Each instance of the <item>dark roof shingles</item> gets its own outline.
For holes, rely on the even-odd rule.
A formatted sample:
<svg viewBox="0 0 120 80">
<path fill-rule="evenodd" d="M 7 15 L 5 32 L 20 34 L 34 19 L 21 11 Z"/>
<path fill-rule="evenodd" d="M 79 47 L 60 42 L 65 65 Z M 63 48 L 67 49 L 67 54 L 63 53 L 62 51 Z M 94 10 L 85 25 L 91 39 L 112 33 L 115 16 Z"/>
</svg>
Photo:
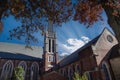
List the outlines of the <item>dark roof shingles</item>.
<svg viewBox="0 0 120 80">
<path fill-rule="evenodd" d="M 41 58 L 33 57 L 31 56 L 18 53 L 14 53 L 6 52 L 0 52 L 0 58 L 7 59 L 11 59 L 24 60 L 31 60 L 36 61 L 34 60 L 39 61 L 41 60 Z"/>
</svg>

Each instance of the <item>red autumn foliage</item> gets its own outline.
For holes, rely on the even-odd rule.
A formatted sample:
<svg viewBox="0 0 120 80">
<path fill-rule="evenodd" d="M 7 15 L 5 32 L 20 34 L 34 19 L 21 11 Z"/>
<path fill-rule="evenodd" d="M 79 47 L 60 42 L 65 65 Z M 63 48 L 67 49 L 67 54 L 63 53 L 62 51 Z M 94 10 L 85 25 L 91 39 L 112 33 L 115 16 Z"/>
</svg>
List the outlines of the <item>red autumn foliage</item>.
<svg viewBox="0 0 120 80">
<path fill-rule="evenodd" d="M 113 9 L 112 15 L 119 17 L 120 17 L 119 14 L 120 16 L 120 0 L 119 0 L 115 2 L 110 1 L 106 3 L 106 7 L 107 6 Z"/>
<path fill-rule="evenodd" d="M 80 1 L 77 5 L 75 11 L 76 9 L 75 17 L 74 15 L 74 20 L 77 20 L 81 23 L 87 24 L 88 26 L 88 27 L 92 25 L 97 21 L 99 20 L 103 20 L 101 15 L 100 15 L 103 9 L 101 4 L 93 0 L 88 0 L 84 1 Z M 112 16 L 113 15 L 119 17 L 120 17 L 119 14 L 120 16 L 120 1 L 113 2 L 109 1 L 109 2 L 104 3 L 107 4 L 105 5 L 112 8 L 113 10 Z"/>
<path fill-rule="evenodd" d="M 97 2 L 91 1 L 87 0 L 89 1 L 81 1 L 77 4 L 76 8 L 76 12 L 74 18 L 74 20 L 77 20 L 81 23 L 87 24 L 89 26 L 94 25 L 92 24 L 100 19 L 101 20 L 103 20 L 101 15 L 100 15 L 103 9 L 101 4 L 97 4 Z"/>
</svg>

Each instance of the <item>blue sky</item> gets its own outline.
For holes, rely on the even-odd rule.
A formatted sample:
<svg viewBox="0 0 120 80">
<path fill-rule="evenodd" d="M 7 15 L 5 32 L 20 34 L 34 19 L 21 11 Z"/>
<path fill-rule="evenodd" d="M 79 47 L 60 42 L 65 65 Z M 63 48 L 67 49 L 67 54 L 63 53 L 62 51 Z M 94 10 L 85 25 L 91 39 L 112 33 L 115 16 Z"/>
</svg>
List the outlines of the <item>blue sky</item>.
<svg viewBox="0 0 120 80">
<path fill-rule="evenodd" d="M 86 43 L 93 39 L 101 33 L 104 28 L 105 27 L 106 27 L 111 30 L 108 24 L 107 23 L 107 18 L 105 12 L 103 11 L 102 15 L 104 19 L 104 21 L 99 21 L 95 23 L 92 27 L 88 28 L 86 28 L 86 26 L 76 21 L 72 21 L 72 20 L 66 23 L 63 23 L 61 27 L 57 27 L 55 28 L 56 30 L 57 37 L 58 51 L 61 57 L 62 56 L 68 55 L 70 54 L 76 50 L 77 49 L 84 45 Z M 15 20 L 13 16 L 10 16 L 10 17 L 2 19 L 4 25 L 4 29 L 3 32 L 0 33 L 0 42 L 5 42 L 14 43 L 21 44 L 25 44 L 23 40 L 18 40 L 14 39 L 12 40 L 8 40 L 9 36 L 9 30 L 10 30 L 21 24 L 20 22 Z M 43 47 L 43 36 L 40 35 L 42 34 L 37 34 L 39 35 L 35 35 L 37 36 L 39 40 L 39 44 L 31 43 L 31 45 L 35 45 Z"/>
</svg>

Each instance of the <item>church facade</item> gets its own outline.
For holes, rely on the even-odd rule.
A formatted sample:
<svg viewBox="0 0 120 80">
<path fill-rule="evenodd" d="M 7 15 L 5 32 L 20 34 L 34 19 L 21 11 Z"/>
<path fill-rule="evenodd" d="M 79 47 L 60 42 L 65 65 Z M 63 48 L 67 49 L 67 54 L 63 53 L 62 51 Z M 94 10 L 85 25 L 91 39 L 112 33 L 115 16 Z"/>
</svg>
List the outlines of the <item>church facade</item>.
<svg viewBox="0 0 120 80">
<path fill-rule="evenodd" d="M 52 22 L 49 22 L 49 25 L 47 30 L 45 34 L 44 41 L 44 45 L 43 49 L 37 48 L 37 50 L 31 49 L 30 47 L 31 51 L 28 50 L 26 51 L 21 48 L 17 46 L 14 47 L 14 51 L 11 47 L 9 50 L 8 46 L 13 47 L 9 45 L 5 46 L 7 47 L 2 48 L 1 44 L 0 47 L 0 80 L 8 80 L 6 79 L 12 80 L 12 74 L 15 67 L 21 66 L 24 70 L 24 80 L 53 80 L 52 78 L 56 78 L 54 80 L 73 80 L 74 73 L 76 72 L 80 74 L 81 76 L 84 74 L 87 76 L 88 80 L 120 80 L 120 69 L 119 71 L 120 63 L 120 54 L 118 54 L 117 50 L 118 46 L 117 43 L 118 43 L 115 37 L 108 29 L 104 29 L 102 33 L 94 39 L 89 42 L 82 47 L 77 50 L 62 60 L 58 62 L 57 44 L 56 41 L 56 33 L 54 32 Z M 34 54 L 37 53 L 37 52 L 41 54 L 42 55 Z M 20 48 L 19 50 L 17 49 Z"/>
</svg>

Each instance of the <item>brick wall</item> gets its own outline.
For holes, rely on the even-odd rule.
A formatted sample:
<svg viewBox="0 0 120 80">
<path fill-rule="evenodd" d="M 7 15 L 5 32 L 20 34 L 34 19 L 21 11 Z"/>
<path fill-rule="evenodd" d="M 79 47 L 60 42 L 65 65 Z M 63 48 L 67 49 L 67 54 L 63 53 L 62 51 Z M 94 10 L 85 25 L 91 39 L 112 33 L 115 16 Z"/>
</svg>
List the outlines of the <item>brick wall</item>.
<svg viewBox="0 0 120 80">
<path fill-rule="evenodd" d="M 36 61 L 25 61 L 27 65 L 27 69 L 26 73 L 25 80 L 30 80 L 30 78 L 31 66 L 33 62 L 37 62 L 39 65 L 39 75 L 41 73 L 40 70 L 41 70 L 41 66 L 40 62 Z M 1 76 L 2 69 L 4 64 L 9 60 L 11 59 L 0 59 L 0 74 Z M 22 61 L 20 60 L 10 60 L 13 62 L 14 66 L 14 68 L 18 66 L 18 64 Z"/>
<path fill-rule="evenodd" d="M 42 76 L 41 80 L 67 80 L 69 79 L 60 74 L 54 71 L 49 73 L 48 73 Z"/>
<path fill-rule="evenodd" d="M 98 71 L 89 72 L 89 75 L 91 79 L 89 80 L 106 80 L 105 75 L 104 77 L 104 72 L 102 70 L 98 70 Z"/>
<path fill-rule="evenodd" d="M 60 72 L 63 76 L 63 72 L 65 69 L 68 77 L 68 68 L 72 68 L 74 74 L 75 70 L 75 66 L 78 65 L 79 65 L 80 71 L 79 73 L 82 74 L 87 71 L 94 71 L 96 69 L 97 65 L 95 55 L 94 57 L 93 52 L 91 46 L 88 47 L 83 50 L 79 52 L 79 59 L 76 61 L 66 65 L 65 66 L 60 68 L 59 70 L 59 74 Z"/>
</svg>

